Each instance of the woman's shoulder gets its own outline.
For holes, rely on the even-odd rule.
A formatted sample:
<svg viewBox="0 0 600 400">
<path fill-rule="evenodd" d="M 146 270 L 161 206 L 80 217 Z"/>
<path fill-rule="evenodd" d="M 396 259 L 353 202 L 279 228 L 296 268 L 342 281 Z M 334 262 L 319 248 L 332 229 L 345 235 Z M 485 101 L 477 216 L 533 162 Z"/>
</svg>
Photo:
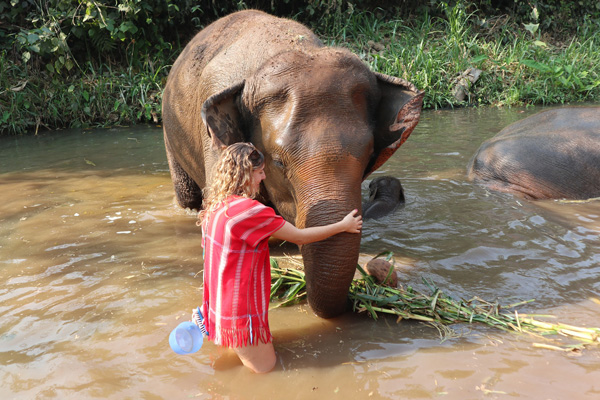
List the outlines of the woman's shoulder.
<svg viewBox="0 0 600 400">
<path fill-rule="evenodd" d="M 225 202 L 229 207 L 236 206 L 242 206 L 247 207 L 260 206 L 263 204 L 256 200 L 246 197 L 234 195 L 232 195 L 225 200 Z"/>
<path fill-rule="evenodd" d="M 226 200 L 228 210 L 227 213 L 229 217 L 251 210 L 262 211 L 262 210 L 266 211 L 270 209 L 270 207 L 266 206 L 258 201 L 250 198 L 238 196 L 232 196 Z"/>
</svg>

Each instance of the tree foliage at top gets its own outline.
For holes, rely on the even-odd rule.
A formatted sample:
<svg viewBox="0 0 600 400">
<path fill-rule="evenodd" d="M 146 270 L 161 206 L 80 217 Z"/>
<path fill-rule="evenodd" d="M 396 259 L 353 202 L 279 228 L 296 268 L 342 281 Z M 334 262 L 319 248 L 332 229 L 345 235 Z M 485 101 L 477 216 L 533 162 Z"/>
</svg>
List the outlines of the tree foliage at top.
<svg viewBox="0 0 600 400">
<path fill-rule="evenodd" d="M 14 60 L 41 66 L 51 72 L 69 71 L 78 64 L 88 61 L 96 63 L 135 62 L 141 54 L 149 54 L 171 48 L 171 42 L 177 42 L 180 28 L 194 20 L 196 14 L 202 14 L 201 9 L 190 0 L 86 0 L 0 0 L 0 42 L 3 50 L 7 51 Z"/>
<path fill-rule="evenodd" d="M 0 0 L 0 50 L 6 51 L 10 59 L 32 65 L 34 69 L 45 68 L 51 73 L 68 72 L 81 63 L 90 62 L 98 64 L 125 63 L 132 66 L 149 56 L 179 48 L 198 30 L 219 17 L 240 9 L 251 8 L 261 9 L 276 15 L 296 18 L 314 27 L 332 26 L 342 23 L 348 13 L 357 10 L 377 10 L 385 17 L 408 19 L 410 15 L 426 13 L 433 14 L 440 13 L 440 3 L 452 3 L 439 0 L 420 1 L 416 0 L 391 1 L 341 0 L 256 0 L 252 1 L 180 0 Z M 600 0 L 583 0 L 575 2 L 567 2 L 558 0 L 536 1 L 504 0 L 498 1 L 480 0 L 464 2 L 467 7 L 484 15 L 511 14 L 521 23 L 531 21 L 532 12 L 536 12 L 534 22 L 541 29 L 553 29 L 558 32 L 577 25 L 581 18 L 600 17 Z"/>
</svg>

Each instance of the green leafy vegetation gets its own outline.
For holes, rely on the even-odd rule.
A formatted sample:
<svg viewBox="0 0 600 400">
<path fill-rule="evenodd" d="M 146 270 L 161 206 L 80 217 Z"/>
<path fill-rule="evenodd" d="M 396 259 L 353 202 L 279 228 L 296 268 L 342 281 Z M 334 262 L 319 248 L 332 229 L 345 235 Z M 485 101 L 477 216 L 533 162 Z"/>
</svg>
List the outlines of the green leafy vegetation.
<svg viewBox="0 0 600 400">
<path fill-rule="evenodd" d="M 368 12 L 352 13 L 344 26 L 339 29 L 323 32 L 329 38 L 329 43 L 347 47 L 361 56 L 374 70 L 409 80 L 426 92 L 424 108 L 438 108 L 465 105 L 503 105 L 546 104 L 567 103 L 600 100 L 600 21 L 587 19 L 575 35 L 566 43 L 543 38 L 536 29 L 525 26 L 521 30 L 508 23 L 508 17 L 499 17 L 483 23 L 474 12 L 468 12 L 461 2 L 453 6 L 440 2 L 444 14 L 436 17 L 426 14 L 413 23 L 398 19 L 381 20 L 377 13 Z M 481 79 L 474 83 L 469 83 L 467 97 L 462 101 L 456 98 L 454 91 L 461 77 L 470 68 L 481 69 Z"/>
<path fill-rule="evenodd" d="M 111 68 L 105 64 L 96 69 L 88 63 L 82 74 L 56 76 L 46 71 L 35 73 L 24 73 L 20 67 L 7 61 L 5 53 L 0 53 L 0 82 L 2 86 L 0 97 L 0 127 L 3 133 L 18 134 L 28 131 L 37 133 L 39 129 L 102 127 L 140 123 L 159 123 L 160 119 L 162 92 L 166 78 L 165 67 L 156 65 L 148 60 L 135 74 L 132 69 Z"/>
<path fill-rule="evenodd" d="M 581 350 L 587 346 L 600 346 L 600 328 L 579 327 L 566 324 L 542 321 L 541 318 L 553 320 L 554 316 L 544 316 L 521 314 L 515 308 L 535 301 L 529 300 L 503 306 L 496 302 L 486 301 L 476 296 L 469 299 L 455 299 L 447 295 L 430 280 L 423 279 L 424 290 L 419 290 L 411 286 L 403 287 L 392 287 L 375 283 L 374 279 L 366 273 L 362 267 L 356 266 L 362 278 L 354 279 L 350 287 L 348 296 L 353 305 L 354 312 L 367 314 L 374 319 L 387 315 L 395 316 L 398 322 L 405 320 L 414 320 L 424 322 L 436 328 L 443 339 L 458 335 L 451 327 L 456 324 L 481 324 L 504 331 L 528 335 L 543 342 L 534 342 L 534 347 L 565 351 Z M 293 268 L 280 268 L 276 258 L 271 258 L 271 274 L 272 280 L 271 301 L 275 303 L 275 307 L 287 306 L 303 302 L 306 296 L 304 271 Z M 569 338 L 570 344 L 560 338 Z M 290 260 L 297 265 L 297 260 Z"/>
<path fill-rule="evenodd" d="M 528 2 L 514 0 L 496 1 L 486 0 L 462 2 L 406 0 L 402 2 L 355 0 L 285 0 L 277 2 L 266 0 L 219 2 L 212 0 L 40 0 L 0 0 L 0 135 L 36 132 L 41 129 L 159 123 L 161 96 L 171 64 L 194 33 L 221 16 L 245 8 L 261 9 L 276 15 L 297 19 L 313 28 L 328 44 L 346 47 L 358 54 L 373 70 L 407 79 L 426 92 L 424 108 L 433 108 L 475 105 L 510 105 L 598 102 L 600 98 L 600 4 L 597 0 Z M 467 71 L 478 71 L 476 77 Z"/>
</svg>

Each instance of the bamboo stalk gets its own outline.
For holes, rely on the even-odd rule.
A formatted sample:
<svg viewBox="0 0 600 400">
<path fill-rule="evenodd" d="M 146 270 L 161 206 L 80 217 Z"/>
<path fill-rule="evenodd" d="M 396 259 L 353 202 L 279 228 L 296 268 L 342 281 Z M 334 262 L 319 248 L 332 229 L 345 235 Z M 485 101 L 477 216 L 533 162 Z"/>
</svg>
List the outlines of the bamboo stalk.
<svg viewBox="0 0 600 400">
<path fill-rule="evenodd" d="M 560 351 L 564 352 L 568 352 L 573 350 L 573 348 L 568 348 L 562 347 L 546 344 L 537 343 L 533 343 L 532 345 L 533 347 L 546 349 Z"/>
<path fill-rule="evenodd" d="M 411 287 L 404 287 L 393 288 L 376 284 L 373 279 L 358 265 L 357 270 L 362 274 L 362 278 L 353 280 L 350 287 L 349 298 L 352 302 L 354 311 L 358 313 L 368 313 L 374 320 L 381 314 L 397 315 L 397 323 L 407 318 L 425 322 L 436 327 L 443 336 L 451 335 L 453 331 L 445 326 L 458 323 L 481 323 L 501 330 L 527 334 L 540 338 L 550 335 L 563 336 L 583 342 L 582 344 L 561 346 L 538 344 L 534 344 L 535 347 L 565 351 L 582 348 L 589 345 L 600 345 L 600 328 L 588 328 L 559 323 L 551 323 L 538 320 L 532 317 L 556 318 L 550 315 L 519 314 L 515 308 L 513 313 L 500 313 L 500 310 L 505 310 L 533 302 L 534 300 L 523 301 L 502 307 L 498 302 L 490 302 L 475 296 L 468 300 L 456 300 L 446 295 L 431 281 L 424 278 L 423 282 L 429 290 L 430 294 L 420 292 Z M 270 300 L 280 302 L 276 307 L 297 303 L 306 297 L 305 275 L 303 271 L 279 268 L 277 262 L 272 259 L 271 264 L 272 287 Z"/>
</svg>

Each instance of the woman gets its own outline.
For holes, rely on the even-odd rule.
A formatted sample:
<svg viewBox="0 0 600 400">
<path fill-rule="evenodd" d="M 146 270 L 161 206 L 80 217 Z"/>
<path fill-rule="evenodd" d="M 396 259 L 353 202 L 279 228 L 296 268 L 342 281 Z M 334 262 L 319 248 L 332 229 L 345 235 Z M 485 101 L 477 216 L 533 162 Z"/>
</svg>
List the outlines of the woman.
<svg viewBox="0 0 600 400">
<path fill-rule="evenodd" d="M 202 243 L 204 250 L 204 276 L 203 313 L 210 340 L 219 345 L 232 348 L 245 366 L 258 373 L 268 372 L 274 367 L 276 360 L 268 319 L 268 309 L 271 283 L 268 238 L 273 237 L 301 245 L 322 240 L 341 232 L 359 233 L 362 226 L 362 218 L 355 209 L 340 221 L 329 225 L 299 229 L 276 214 L 273 209 L 253 199 L 259 191 L 261 181 L 265 179 L 263 155 L 251 143 L 235 143 L 223 151 L 217 164 L 212 185 L 205 190 L 203 208 L 199 215 L 198 225 L 202 226 Z"/>
</svg>

